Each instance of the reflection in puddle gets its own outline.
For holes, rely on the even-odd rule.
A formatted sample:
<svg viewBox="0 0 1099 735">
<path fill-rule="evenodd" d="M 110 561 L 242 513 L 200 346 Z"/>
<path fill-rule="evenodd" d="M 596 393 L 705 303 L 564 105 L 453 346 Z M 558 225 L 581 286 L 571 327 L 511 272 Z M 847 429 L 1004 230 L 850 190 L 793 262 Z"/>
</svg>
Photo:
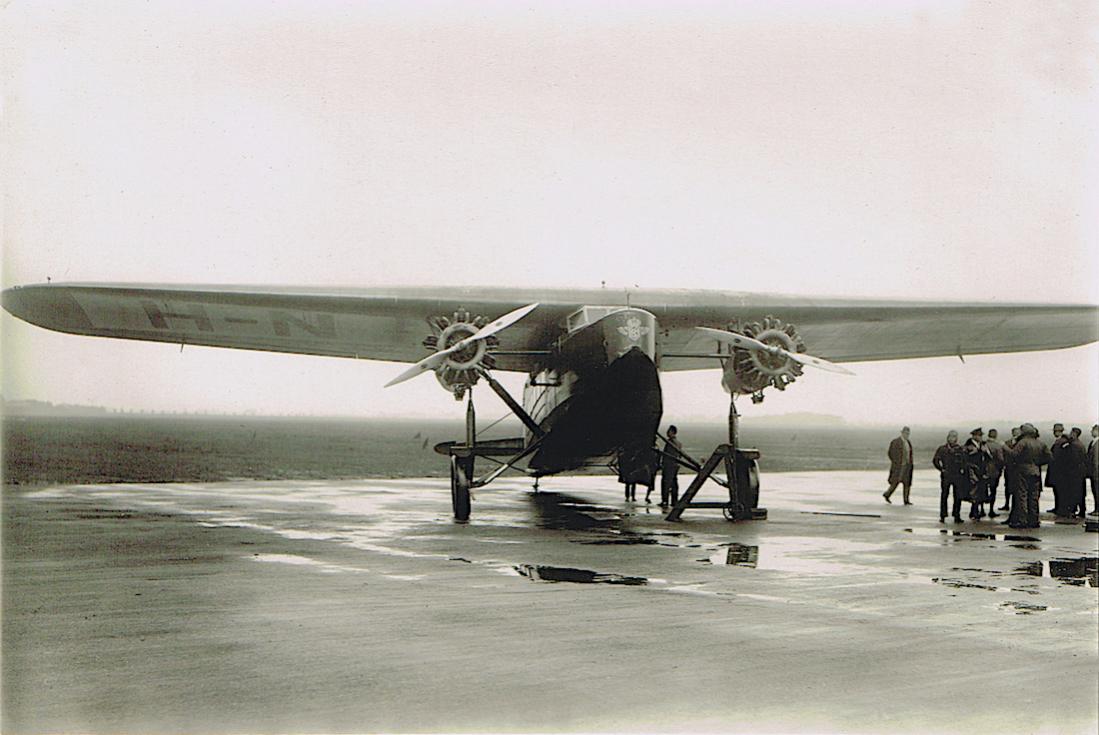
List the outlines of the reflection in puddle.
<svg viewBox="0 0 1099 735">
<path fill-rule="evenodd" d="M 759 560 L 759 547 L 754 545 L 751 546 L 737 543 L 730 543 L 726 548 L 717 552 L 706 560 L 713 564 L 722 565 L 732 565 L 756 568 Z"/>
<path fill-rule="evenodd" d="M 1002 602 L 1000 608 L 1013 610 L 1018 615 L 1028 615 L 1033 613 L 1048 610 L 1047 606 L 1014 601 Z"/>
<path fill-rule="evenodd" d="M 636 577 L 594 572 L 589 570 L 524 564 L 513 567 L 519 574 L 534 581 L 561 582 L 567 582 L 587 584 L 597 584 L 595 583 L 638 586 L 647 584 L 648 580 L 643 577 Z"/>
<path fill-rule="evenodd" d="M 1035 537 L 1010 534 L 1002 534 L 962 531 L 947 529 L 904 528 L 903 532 L 919 535 L 924 535 L 969 538 L 981 540 L 998 540 L 1018 542 L 1039 542 L 1041 539 Z"/>
<path fill-rule="evenodd" d="M 944 578 L 934 577 L 932 581 L 945 586 L 955 588 L 970 588 L 981 589 L 995 592 L 998 588 L 996 586 L 967 582 L 963 580 L 951 578 Z"/>
<path fill-rule="evenodd" d="M 1058 579 L 1061 583 L 1077 586 L 1082 586 L 1086 583 L 1093 587 L 1099 587 L 1099 557 L 1085 557 L 1074 558 L 1056 558 L 1044 563 L 1040 561 L 1029 562 L 1016 568 L 1015 573 L 1038 577 L 1047 576 Z"/>
</svg>

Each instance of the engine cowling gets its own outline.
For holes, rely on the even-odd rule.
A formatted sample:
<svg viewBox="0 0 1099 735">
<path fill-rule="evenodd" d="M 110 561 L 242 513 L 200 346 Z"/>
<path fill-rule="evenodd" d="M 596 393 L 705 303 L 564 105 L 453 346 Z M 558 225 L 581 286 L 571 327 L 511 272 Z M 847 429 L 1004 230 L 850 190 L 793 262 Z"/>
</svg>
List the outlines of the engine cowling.
<svg viewBox="0 0 1099 735">
<path fill-rule="evenodd" d="M 445 360 L 435 371 L 436 378 L 442 387 L 453 394 L 456 400 L 462 400 L 470 387 L 477 383 L 480 377 L 477 368 L 491 369 L 496 364 L 490 352 L 500 343 L 495 336 L 489 336 L 447 356 Z M 475 334 L 486 324 L 487 320 L 484 316 L 472 316 L 468 311 L 459 310 L 450 317 L 438 316 L 428 320 L 433 332 L 422 343 L 431 351 L 442 351 Z"/>
<path fill-rule="evenodd" d="M 732 349 L 730 358 L 724 361 L 723 388 L 733 394 L 751 394 L 754 403 L 763 401 L 763 391 L 770 386 L 782 391 L 804 373 L 801 365 L 786 357 L 765 352 Z M 728 331 L 739 333 L 790 352 L 805 352 L 806 347 L 795 326 L 769 315 L 761 322 L 753 322 L 742 325 L 735 321 L 728 326 Z"/>
</svg>

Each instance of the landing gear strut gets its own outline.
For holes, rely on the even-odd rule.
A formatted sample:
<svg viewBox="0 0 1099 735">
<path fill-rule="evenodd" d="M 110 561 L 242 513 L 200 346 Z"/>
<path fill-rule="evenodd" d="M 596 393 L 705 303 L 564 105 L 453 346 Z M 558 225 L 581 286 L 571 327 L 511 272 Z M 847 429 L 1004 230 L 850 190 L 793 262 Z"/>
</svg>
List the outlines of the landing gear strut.
<svg viewBox="0 0 1099 735">
<path fill-rule="evenodd" d="M 525 438 L 478 441 L 476 434 L 476 416 L 471 387 L 468 393 L 466 417 L 466 437 L 464 443 L 445 442 L 434 447 L 437 453 L 449 455 L 452 505 L 454 516 L 457 521 L 468 521 L 471 511 L 472 490 L 487 485 L 516 464 L 539 449 L 545 435 L 542 429 L 506 391 L 504 387 L 482 368 L 477 368 L 478 372 L 531 432 L 533 440 L 528 444 Z M 475 461 L 477 456 L 486 457 L 507 457 L 496 468 L 479 478 L 475 474 Z M 534 484 L 537 491 L 537 477 Z"/>
<path fill-rule="evenodd" d="M 739 414 L 736 409 L 734 396 L 730 395 L 729 442 L 718 446 L 704 464 L 700 465 L 692 460 L 682 463 L 696 471 L 696 476 L 678 502 L 665 517 L 669 521 L 677 521 L 687 508 L 720 508 L 728 521 L 767 519 L 767 509 L 758 508 L 759 480 L 756 460 L 761 455 L 757 449 L 739 449 Z M 709 501 L 691 502 L 708 478 L 728 489 L 728 500 L 724 502 Z M 726 475 L 724 480 L 713 474 L 723 464 Z"/>
</svg>

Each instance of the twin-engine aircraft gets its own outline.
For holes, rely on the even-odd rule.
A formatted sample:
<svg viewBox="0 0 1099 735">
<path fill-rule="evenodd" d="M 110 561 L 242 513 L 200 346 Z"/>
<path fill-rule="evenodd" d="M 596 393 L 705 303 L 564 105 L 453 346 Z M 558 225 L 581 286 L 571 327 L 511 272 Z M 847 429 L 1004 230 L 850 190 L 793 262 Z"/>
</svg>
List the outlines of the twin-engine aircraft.
<svg viewBox="0 0 1099 735">
<path fill-rule="evenodd" d="M 808 367 L 847 373 L 842 363 L 913 358 L 1032 351 L 1078 346 L 1099 340 L 1099 309 L 1089 305 L 981 304 L 815 298 L 694 290 L 556 290 L 414 287 L 370 289 L 94 284 L 69 283 L 14 287 L 3 292 L 3 307 L 16 317 L 48 329 L 80 335 L 412 363 L 389 386 L 432 371 L 441 387 L 460 400 L 470 395 L 466 440 L 435 447 L 450 458 L 454 517 L 465 521 L 470 515 L 470 489 L 486 485 L 507 469 L 517 468 L 536 478 L 600 462 L 647 456 L 654 444 L 663 409 L 659 372 L 721 367 L 723 387 L 733 396 L 748 395 L 758 402 L 766 389 L 784 390 Z M 526 426 L 523 438 L 477 442 L 471 388 L 483 378 Z M 521 403 L 514 400 L 492 376 L 493 369 L 528 373 Z M 504 457 L 490 473 L 475 478 L 473 465 L 477 457 Z M 735 485 L 733 465 L 727 464 L 729 485 Z"/>
</svg>

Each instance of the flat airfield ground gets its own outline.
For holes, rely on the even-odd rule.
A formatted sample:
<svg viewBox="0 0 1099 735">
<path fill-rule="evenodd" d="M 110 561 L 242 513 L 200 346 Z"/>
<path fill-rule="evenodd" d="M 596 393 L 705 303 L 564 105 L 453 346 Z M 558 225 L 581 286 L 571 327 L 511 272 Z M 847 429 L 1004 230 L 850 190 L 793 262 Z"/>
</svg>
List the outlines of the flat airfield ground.
<svg viewBox="0 0 1099 735">
<path fill-rule="evenodd" d="M 727 524 L 716 511 L 689 511 L 680 524 L 666 523 L 657 507 L 624 503 L 613 477 L 550 478 L 535 495 L 526 481 L 507 480 L 478 492 L 470 524 L 452 522 L 446 479 L 116 484 L 5 489 L 3 513 L 3 732 L 60 732 L 638 731 L 1091 732 L 1099 725 L 1099 590 L 1095 565 L 1099 535 L 1046 520 L 1036 531 L 1011 531 L 994 521 L 938 524 L 938 486 L 933 471 L 917 471 L 911 507 L 882 502 L 882 472 L 775 472 L 764 475 L 765 522 Z M 699 499 L 719 499 L 721 490 L 711 485 Z"/>
</svg>

